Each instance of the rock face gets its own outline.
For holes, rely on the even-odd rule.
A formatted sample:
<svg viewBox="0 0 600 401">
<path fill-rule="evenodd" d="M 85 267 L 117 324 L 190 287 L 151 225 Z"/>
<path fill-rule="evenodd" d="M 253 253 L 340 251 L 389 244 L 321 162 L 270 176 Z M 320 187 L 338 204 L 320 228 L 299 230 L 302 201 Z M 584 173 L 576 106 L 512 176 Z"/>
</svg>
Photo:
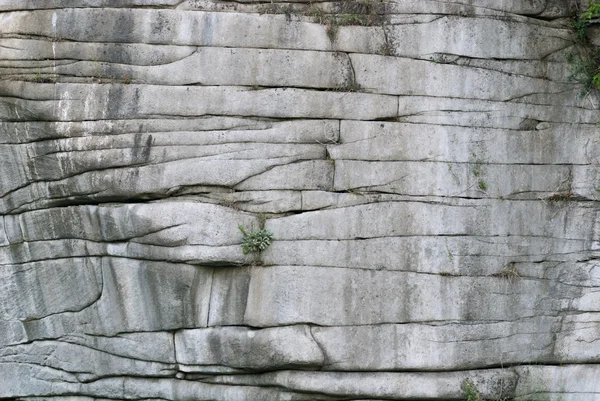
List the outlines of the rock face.
<svg viewBox="0 0 600 401">
<path fill-rule="evenodd" d="M 350 0 L 346 2 L 173 0 L 9 0 L 0 2 L 0 399 L 13 400 L 356 400 L 453 400 L 600 401 L 600 139 L 598 94 L 570 78 L 574 67 L 568 60 L 580 50 L 568 18 L 587 4 L 563 0 Z M 264 252 L 243 254 L 241 226 L 250 234 L 264 228 L 273 234 L 272 244 Z"/>
</svg>

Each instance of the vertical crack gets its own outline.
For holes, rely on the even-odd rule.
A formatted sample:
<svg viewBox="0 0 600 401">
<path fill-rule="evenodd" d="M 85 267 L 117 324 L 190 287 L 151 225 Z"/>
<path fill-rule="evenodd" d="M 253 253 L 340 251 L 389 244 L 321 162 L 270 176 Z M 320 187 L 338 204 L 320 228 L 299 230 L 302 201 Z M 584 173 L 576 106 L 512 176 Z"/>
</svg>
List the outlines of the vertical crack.
<svg viewBox="0 0 600 401">
<path fill-rule="evenodd" d="M 251 267 L 246 267 L 247 270 L 248 268 L 249 273 L 249 277 L 247 286 L 248 290 L 246 292 L 246 298 L 244 304 L 244 310 L 242 316 L 242 321 L 241 323 L 245 325 L 246 323 L 246 313 L 249 300 L 249 296 L 251 288 L 252 274 Z"/>
<path fill-rule="evenodd" d="M 3 234 L 3 238 L 0 238 L 0 245 L 9 245 L 9 239 L 8 234 L 6 230 L 6 225 L 5 216 L 0 216 L 1 219 L 2 217 L 2 221 L 1 223 Z"/>
<path fill-rule="evenodd" d="M 207 314 L 206 323 L 205 327 L 209 327 L 211 308 L 211 302 L 212 304 L 214 282 L 215 268 L 212 268 L 211 278 L 210 285 L 209 297 L 207 309 Z"/>
<path fill-rule="evenodd" d="M 313 327 L 311 326 L 309 326 L 309 332 L 312 338 L 312 339 L 320 350 L 322 354 L 323 358 L 323 362 L 322 366 L 326 366 L 328 363 L 328 357 L 323 347 L 316 339 L 313 332 Z"/>
<path fill-rule="evenodd" d="M 173 356 L 175 364 L 175 368 L 178 372 L 179 370 L 179 364 L 177 356 L 177 352 L 176 339 L 175 339 L 177 331 L 175 329 L 173 332 L 172 330 L 173 342 Z"/>
<path fill-rule="evenodd" d="M 347 90 L 350 91 L 356 91 L 360 90 L 360 87 L 356 79 L 356 72 L 354 67 L 353 64 L 351 56 L 347 53 L 345 53 L 349 63 L 349 75 L 347 85 Z"/>
<path fill-rule="evenodd" d="M 384 38 L 384 43 L 383 47 L 380 52 L 383 56 L 394 56 L 394 54 L 393 49 L 389 40 L 388 33 L 385 25 L 381 26 Z"/>
</svg>

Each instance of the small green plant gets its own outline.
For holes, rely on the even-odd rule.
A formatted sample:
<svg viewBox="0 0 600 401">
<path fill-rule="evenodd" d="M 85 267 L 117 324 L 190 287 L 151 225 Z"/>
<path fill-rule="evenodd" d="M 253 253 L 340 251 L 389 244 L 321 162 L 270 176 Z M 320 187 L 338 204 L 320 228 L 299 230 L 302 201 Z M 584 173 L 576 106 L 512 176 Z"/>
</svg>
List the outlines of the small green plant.
<svg viewBox="0 0 600 401">
<path fill-rule="evenodd" d="M 259 253 L 263 251 L 270 245 L 273 238 L 273 234 L 271 232 L 264 228 L 260 230 L 247 232 L 245 228 L 241 224 L 237 227 L 239 228 L 243 235 L 243 242 L 241 246 L 243 254 L 255 253 Z"/>
<path fill-rule="evenodd" d="M 447 271 L 441 271 L 438 273 L 440 276 L 447 277 L 455 277 L 460 275 L 458 274 Z"/>
<path fill-rule="evenodd" d="M 587 10 L 580 14 L 580 16 L 573 21 L 571 25 L 574 31 L 579 42 L 583 43 L 588 41 L 587 29 L 593 19 L 600 17 L 600 1 L 597 0 L 592 2 L 589 6 Z"/>
<path fill-rule="evenodd" d="M 474 383 L 469 379 L 466 379 L 463 383 L 463 390 L 465 394 L 465 401 L 480 401 L 482 400 L 478 389 Z"/>
<path fill-rule="evenodd" d="M 586 56 L 575 56 L 572 54 L 567 55 L 567 61 L 572 65 L 572 71 L 568 78 L 571 81 L 577 82 L 584 86 L 586 89 L 593 88 L 600 89 L 600 49 L 593 49 L 595 50 L 588 49 Z"/>
<path fill-rule="evenodd" d="M 39 83 L 54 83 L 56 82 L 56 78 L 53 76 L 44 76 L 38 71 L 34 76 L 32 80 L 32 82 Z"/>
<path fill-rule="evenodd" d="M 478 184 L 478 188 L 483 191 L 486 191 L 488 187 L 487 186 L 486 182 L 482 180 L 479 180 Z"/>
<path fill-rule="evenodd" d="M 588 28 L 593 19 L 600 18 L 600 1 L 596 0 L 591 3 L 586 11 L 583 12 L 572 24 L 572 28 L 575 34 L 577 40 L 582 46 L 581 55 L 577 56 L 572 55 L 568 55 L 567 60 L 572 66 L 573 70 L 569 78 L 569 80 L 578 82 L 584 86 L 584 90 L 581 92 L 582 97 L 586 95 L 593 89 L 600 90 L 600 49 L 594 46 L 591 43 L 588 37 Z"/>
<path fill-rule="evenodd" d="M 600 1 L 593 1 L 585 12 L 581 14 L 579 20 L 589 23 L 592 19 L 600 17 Z"/>
<path fill-rule="evenodd" d="M 381 0 L 348 0 L 337 3 L 337 8 L 335 13 L 327 14 L 321 9 L 312 4 L 309 10 L 305 15 L 313 17 L 314 22 L 325 25 L 327 35 L 332 42 L 335 40 L 340 26 L 357 25 L 366 26 L 381 25 L 383 22 L 383 15 L 385 12 L 385 3 Z"/>
</svg>

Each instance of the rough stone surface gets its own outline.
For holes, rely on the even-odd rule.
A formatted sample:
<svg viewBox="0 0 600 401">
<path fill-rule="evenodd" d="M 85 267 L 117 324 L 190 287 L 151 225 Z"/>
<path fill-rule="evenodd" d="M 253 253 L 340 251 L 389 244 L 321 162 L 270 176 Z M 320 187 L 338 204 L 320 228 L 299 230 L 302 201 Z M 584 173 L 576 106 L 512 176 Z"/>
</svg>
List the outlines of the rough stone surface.
<svg viewBox="0 0 600 401">
<path fill-rule="evenodd" d="M 351 0 L 347 1 L 85 0 L 0 0 L 0 400 L 39 401 L 149 400 L 272 401 L 401 400 L 464 401 L 470 391 L 492 401 L 600 401 L 600 213 L 600 97 L 583 84 L 570 57 L 585 54 L 571 27 L 570 18 L 589 1 L 543 0 Z M 267 228 L 273 241 L 262 253 L 242 253 L 242 228 L 248 235 Z M 599 43 L 597 23 L 588 30 L 592 43 Z"/>
</svg>

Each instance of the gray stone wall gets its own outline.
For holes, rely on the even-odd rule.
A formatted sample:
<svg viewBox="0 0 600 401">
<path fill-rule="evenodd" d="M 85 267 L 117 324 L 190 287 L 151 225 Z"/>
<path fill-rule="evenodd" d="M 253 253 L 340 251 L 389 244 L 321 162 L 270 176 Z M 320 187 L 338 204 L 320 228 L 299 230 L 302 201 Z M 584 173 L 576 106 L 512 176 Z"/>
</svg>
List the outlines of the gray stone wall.
<svg viewBox="0 0 600 401">
<path fill-rule="evenodd" d="M 573 60 L 583 51 L 571 29 L 570 18 L 587 4 L 564 0 L 352 0 L 348 1 L 80 0 L 7 0 L 0 2 L 0 400 L 205 400 L 234 401 L 303 400 L 451 400 L 600 401 L 600 137 L 599 95 L 573 78 Z M 241 225 L 249 234 L 265 227 L 274 237 L 264 252 L 243 254 Z"/>
</svg>

